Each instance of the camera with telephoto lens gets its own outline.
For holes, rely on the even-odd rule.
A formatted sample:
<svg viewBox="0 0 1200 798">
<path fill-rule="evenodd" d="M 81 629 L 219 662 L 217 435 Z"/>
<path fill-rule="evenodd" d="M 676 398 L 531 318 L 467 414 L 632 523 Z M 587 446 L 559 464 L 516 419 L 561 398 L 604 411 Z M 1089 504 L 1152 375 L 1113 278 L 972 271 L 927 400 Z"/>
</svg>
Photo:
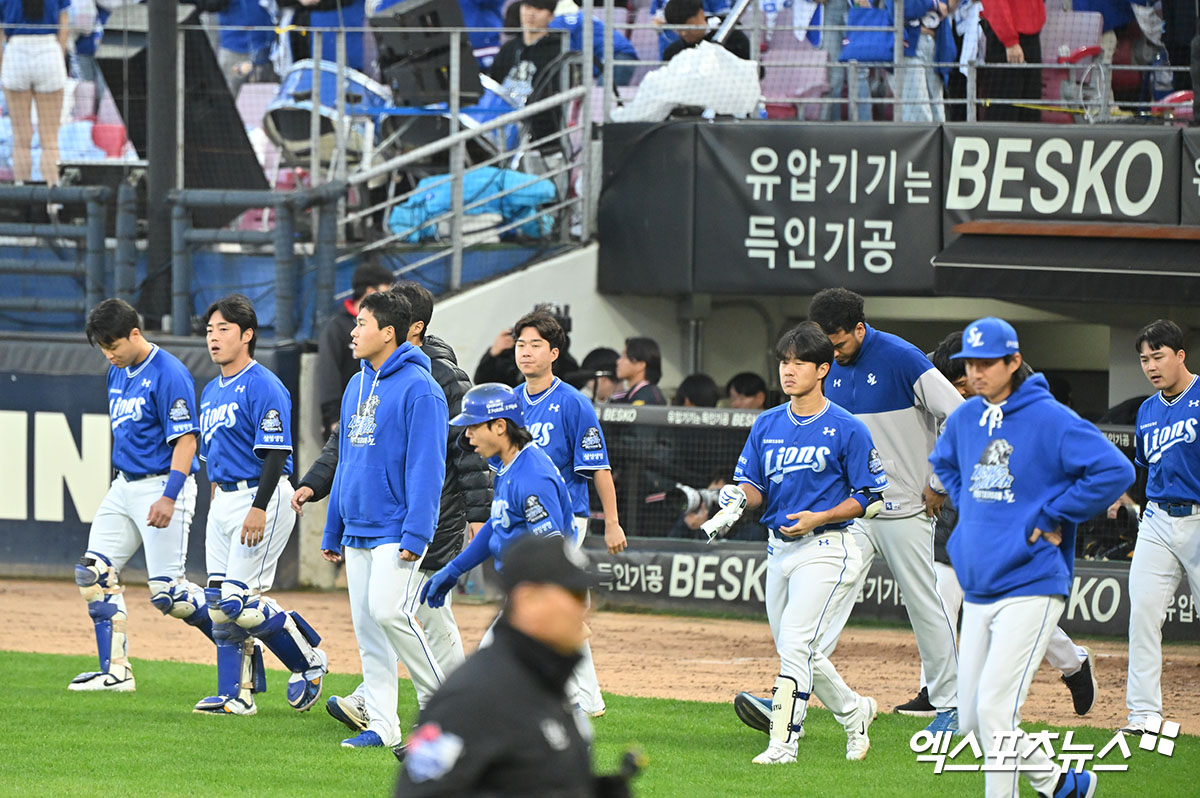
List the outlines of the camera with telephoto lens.
<svg viewBox="0 0 1200 798">
<path fill-rule="evenodd" d="M 554 303 L 540 303 L 534 306 L 534 311 L 543 311 L 548 313 L 554 317 L 561 327 L 564 333 L 569 336 L 572 328 L 572 323 L 569 305 L 558 305 Z"/>
<path fill-rule="evenodd" d="M 718 506 L 719 490 L 715 489 L 699 489 L 677 482 L 668 493 L 668 501 L 678 502 L 682 513 L 686 514 L 695 512 L 703 506 L 707 506 L 711 514 Z"/>
</svg>

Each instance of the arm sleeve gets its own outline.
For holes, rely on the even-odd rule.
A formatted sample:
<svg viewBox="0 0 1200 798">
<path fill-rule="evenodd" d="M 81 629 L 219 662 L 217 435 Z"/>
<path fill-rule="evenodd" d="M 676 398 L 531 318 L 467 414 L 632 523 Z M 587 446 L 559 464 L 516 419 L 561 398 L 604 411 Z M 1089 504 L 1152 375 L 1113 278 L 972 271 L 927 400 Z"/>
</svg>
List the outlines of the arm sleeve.
<svg viewBox="0 0 1200 798">
<path fill-rule="evenodd" d="M 321 546 L 322 550 L 336 551 L 340 550 L 345 527 L 340 511 L 339 496 L 339 481 L 335 473 L 329 497 L 330 499 L 325 526 L 322 537 Z"/>
<path fill-rule="evenodd" d="M 888 478 L 878 452 L 868 429 L 860 422 L 851 427 L 844 453 L 844 468 L 852 492 L 861 491 L 880 494 L 889 487 Z M 854 496 L 865 509 L 867 500 L 860 495 Z"/>
<path fill-rule="evenodd" d="M 466 548 L 451 561 L 447 566 L 456 577 L 482 564 L 491 557 L 490 543 L 494 533 L 492 522 L 490 518 L 476 534 Z"/>
<path fill-rule="evenodd" d="M 263 389 L 255 393 L 252 408 L 256 427 L 253 447 L 256 455 L 261 458 L 265 458 L 264 452 L 279 450 L 290 453 L 292 449 L 291 400 L 282 384 L 260 381 L 259 386 Z"/>
<path fill-rule="evenodd" d="M 1014 22 L 1009 0 L 984 0 L 982 16 L 989 24 L 996 36 L 1006 48 L 1015 45 L 1020 41 Z"/>
<path fill-rule="evenodd" d="M 287 450 L 277 449 L 271 449 L 264 460 L 258 487 L 252 506 L 257 509 L 265 510 L 279 482 L 288 454 Z"/>
<path fill-rule="evenodd" d="M 751 429 L 734 471 L 734 483 L 747 482 L 754 486 L 766 500 L 766 491 L 765 478 L 762 471 L 762 461 L 755 442 L 760 436 L 759 426 L 757 420 Z"/>
<path fill-rule="evenodd" d="M 946 425 L 942 435 L 938 439 L 932 452 L 929 457 L 934 473 L 944 486 L 947 493 L 956 506 L 961 506 L 961 500 L 960 495 L 962 483 L 961 475 L 957 467 L 955 452 L 955 426 L 952 421 Z"/>
<path fill-rule="evenodd" d="M 312 501 L 318 501 L 326 497 L 331 491 L 338 461 L 338 453 L 339 433 L 335 432 L 331 434 L 324 445 L 320 455 L 300 480 L 300 486 L 306 486 L 313 490 Z"/>
<path fill-rule="evenodd" d="M 407 408 L 405 421 L 408 431 L 405 464 L 405 499 L 407 506 L 401 537 L 401 548 L 419 554 L 425 552 L 436 528 L 440 505 L 441 490 L 445 477 L 445 462 L 446 450 L 443 430 L 448 429 L 448 411 L 444 398 L 439 391 L 419 396 Z"/>
<path fill-rule="evenodd" d="M 573 422 L 570 430 L 573 461 L 573 470 L 582 476 L 590 477 L 592 471 L 610 468 L 605 439 L 593 406 L 584 399 L 573 406 Z"/>
<path fill-rule="evenodd" d="M 923 408 L 940 421 L 943 421 L 963 403 L 963 399 L 956 388 L 935 367 L 930 367 L 919 375 L 913 386 L 914 396 L 918 405 Z"/>
<path fill-rule="evenodd" d="M 317 363 L 317 394 L 322 423 L 325 428 L 329 428 L 339 420 L 341 400 L 346 386 L 342 381 L 342 359 L 348 351 L 348 341 L 339 342 L 341 327 L 334 321 L 330 321 L 322 331 L 319 345 Z"/>
<path fill-rule="evenodd" d="M 184 434 L 199 434 L 198 417 L 196 410 L 195 387 L 190 374 L 183 369 L 165 371 L 165 381 L 161 381 L 156 391 L 157 397 L 156 408 L 159 422 L 165 433 L 165 439 L 169 444 Z"/>
<path fill-rule="evenodd" d="M 1089 423 L 1078 419 L 1064 434 L 1059 445 L 1059 454 L 1064 471 L 1074 479 L 1069 488 L 1045 506 L 1035 521 L 1039 529 L 1052 530 L 1062 522 L 1080 523 L 1089 519 L 1111 505 L 1134 482 L 1135 474 L 1132 464 L 1108 439 Z"/>
<path fill-rule="evenodd" d="M 560 529 L 561 519 L 572 518 L 571 507 L 564 488 L 556 475 L 539 477 L 529 488 L 522 486 L 523 517 L 531 533 L 540 536 L 559 534 L 566 536 L 570 533 L 573 537 L 573 529 Z M 563 505 L 562 498 L 567 498 L 567 504 Z"/>
</svg>

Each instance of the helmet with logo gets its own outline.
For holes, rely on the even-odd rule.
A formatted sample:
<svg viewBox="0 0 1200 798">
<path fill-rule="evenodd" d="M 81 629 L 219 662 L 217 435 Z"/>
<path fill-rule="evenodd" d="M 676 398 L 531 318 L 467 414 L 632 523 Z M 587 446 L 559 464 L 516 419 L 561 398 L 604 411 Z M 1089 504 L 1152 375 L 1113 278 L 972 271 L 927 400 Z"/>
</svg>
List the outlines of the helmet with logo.
<svg viewBox="0 0 1200 798">
<path fill-rule="evenodd" d="M 523 413 L 516 390 L 504 384 L 493 382 L 478 385 L 471 388 L 463 397 L 460 413 L 449 421 L 452 426 L 469 426 L 503 418 L 519 427 L 524 425 Z"/>
</svg>

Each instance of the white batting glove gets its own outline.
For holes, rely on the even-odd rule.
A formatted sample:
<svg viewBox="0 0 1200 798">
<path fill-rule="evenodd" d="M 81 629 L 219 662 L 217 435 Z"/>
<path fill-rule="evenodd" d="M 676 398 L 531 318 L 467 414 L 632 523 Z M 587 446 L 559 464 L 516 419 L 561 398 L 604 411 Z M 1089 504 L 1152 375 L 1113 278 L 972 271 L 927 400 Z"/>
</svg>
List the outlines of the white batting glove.
<svg viewBox="0 0 1200 798">
<path fill-rule="evenodd" d="M 745 508 L 747 503 L 746 496 L 743 489 L 737 485 L 726 485 L 721 488 L 718 497 L 718 505 L 723 510 L 733 505 L 737 505 L 737 512 L 739 516 Z"/>
<path fill-rule="evenodd" d="M 721 489 L 718 499 L 720 510 L 711 518 L 702 524 L 701 529 L 707 534 L 709 544 L 719 537 L 723 537 L 741 516 L 747 504 L 744 492 L 738 485 L 727 485 Z"/>
</svg>

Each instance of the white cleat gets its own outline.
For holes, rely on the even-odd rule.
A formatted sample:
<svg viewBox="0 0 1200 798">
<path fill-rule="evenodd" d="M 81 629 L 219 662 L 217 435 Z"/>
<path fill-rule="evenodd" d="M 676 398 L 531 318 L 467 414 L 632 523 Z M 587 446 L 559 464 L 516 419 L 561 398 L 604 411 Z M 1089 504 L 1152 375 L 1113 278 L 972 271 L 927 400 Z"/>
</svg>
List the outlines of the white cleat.
<svg viewBox="0 0 1200 798">
<path fill-rule="evenodd" d="M 860 697 L 860 706 L 857 714 L 852 724 L 846 727 L 847 739 L 846 758 L 853 761 L 864 760 L 870 748 L 868 731 L 877 714 L 877 702 L 872 697 Z"/>
<path fill-rule="evenodd" d="M 771 741 L 767 749 L 751 761 L 755 764 L 787 764 L 796 762 L 797 744 L 788 745 L 775 741 Z"/>
<path fill-rule="evenodd" d="M 75 677 L 68 686 L 69 690 L 76 691 L 134 692 L 136 688 L 131 668 L 117 665 L 111 666 L 111 670 L 107 672 L 88 672 L 82 673 Z"/>
<path fill-rule="evenodd" d="M 257 708 L 252 697 L 248 701 L 237 697 L 218 696 L 206 697 L 196 704 L 193 710 L 194 714 L 219 715 L 239 715 L 248 716 L 256 714 Z"/>
</svg>

